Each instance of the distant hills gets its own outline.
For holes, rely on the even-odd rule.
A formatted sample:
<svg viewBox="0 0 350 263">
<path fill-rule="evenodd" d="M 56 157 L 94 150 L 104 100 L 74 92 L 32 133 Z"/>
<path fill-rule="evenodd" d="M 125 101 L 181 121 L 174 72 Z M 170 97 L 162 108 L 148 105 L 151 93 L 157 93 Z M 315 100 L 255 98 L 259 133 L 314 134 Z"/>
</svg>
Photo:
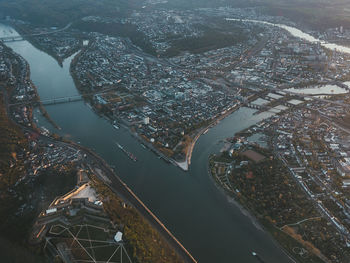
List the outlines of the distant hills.
<svg viewBox="0 0 350 263">
<path fill-rule="evenodd" d="M 0 0 L 0 9 L 3 16 L 8 15 L 14 18 L 32 22 L 31 23 L 44 25 L 57 26 L 63 25 L 81 18 L 82 17 L 91 15 L 112 16 L 124 16 L 128 14 L 128 10 L 136 9 L 141 7 L 142 0 L 66 0 Z"/>
<path fill-rule="evenodd" d="M 208 0 L 170 0 L 166 3 L 154 5 L 154 8 L 158 7 L 183 9 L 203 7 L 217 7 L 221 6 L 244 7 L 260 7 L 262 11 L 270 15 L 283 16 L 288 18 L 296 22 L 300 22 L 313 29 L 322 29 L 339 26 L 350 27 L 350 1 L 348 0 L 278 0 L 220 0 L 216 1 Z M 7 15 L 37 24 L 55 26 L 60 26 L 79 19 L 84 16 L 95 15 L 115 17 L 120 17 L 127 16 L 133 10 L 140 9 L 145 5 L 149 5 L 149 1 L 143 0 L 0 0 L 0 15 L 4 16 Z"/>
</svg>

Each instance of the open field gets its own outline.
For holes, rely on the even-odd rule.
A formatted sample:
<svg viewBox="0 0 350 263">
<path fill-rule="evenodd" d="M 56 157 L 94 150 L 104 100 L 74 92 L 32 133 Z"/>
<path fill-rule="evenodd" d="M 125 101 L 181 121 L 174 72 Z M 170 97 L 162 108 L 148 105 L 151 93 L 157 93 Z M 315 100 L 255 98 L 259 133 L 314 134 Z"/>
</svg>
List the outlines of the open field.
<svg viewBox="0 0 350 263">
<path fill-rule="evenodd" d="M 66 227 L 62 225 L 55 225 L 51 227 L 49 233 L 54 243 L 62 255 L 68 257 L 73 256 L 76 261 L 84 260 L 84 262 L 107 262 L 130 263 L 132 262 L 122 243 L 118 243 L 113 240 L 114 233 L 107 229 L 92 225 L 85 224 L 83 225 L 75 225 L 71 227 Z"/>
</svg>

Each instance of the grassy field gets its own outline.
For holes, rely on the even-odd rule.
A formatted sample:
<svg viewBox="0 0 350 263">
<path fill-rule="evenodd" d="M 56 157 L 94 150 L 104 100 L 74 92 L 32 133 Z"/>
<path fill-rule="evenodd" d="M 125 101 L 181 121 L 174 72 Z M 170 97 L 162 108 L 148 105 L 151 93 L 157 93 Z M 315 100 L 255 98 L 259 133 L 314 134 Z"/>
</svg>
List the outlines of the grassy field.
<svg viewBox="0 0 350 263">
<path fill-rule="evenodd" d="M 288 234 L 277 228 L 272 224 L 266 220 L 262 220 L 261 222 L 263 223 L 264 227 L 278 242 L 287 251 L 291 254 L 293 258 L 297 260 L 297 262 L 302 263 L 322 263 L 326 262 L 322 260 L 317 256 L 315 254 L 317 253 L 311 253 L 307 250 L 310 249 L 306 246 L 305 245 L 305 241 L 303 244 L 299 242 Z"/>
<path fill-rule="evenodd" d="M 76 225 L 69 227 L 61 225 L 53 225 L 50 230 L 50 235 L 53 239 L 53 243 L 58 247 L 63 246 L 60 244 L 64 243 L 67 250 L 71 252 L 71 253 L 77 261 L 84 260 L 102 262 L 112 262 L 131 263 L 131 260 L 122 243 L 116 243 L 113 239 L 115 232 L 108 229 L 105 229 L 97 226 L 85 224 L 86 225 Z"/>
</svg>

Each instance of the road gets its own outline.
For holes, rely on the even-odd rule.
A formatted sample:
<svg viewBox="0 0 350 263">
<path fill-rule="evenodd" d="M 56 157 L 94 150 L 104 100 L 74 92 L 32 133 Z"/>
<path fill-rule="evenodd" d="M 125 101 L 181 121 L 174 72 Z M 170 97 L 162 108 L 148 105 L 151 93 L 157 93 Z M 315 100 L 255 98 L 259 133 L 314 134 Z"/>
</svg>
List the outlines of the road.
<svg viewBox="0 0 350 263">
<path fill-rule="evenodd" d="M 73 142 L 65 142 L 54 140 L 53 138 L 40 134 L 38 138 L 39 139 L 48 143 L 53 143 L 61 146 L 72 147 L 72 146 L 78 149 L 97 165 L 102 170 L 104 174 L 111 182 L 107 182 L 101 175 L 96 175 L 100 180 L 110 187 L 112 191 L 123 199 L 127 203 L 131 204 L 150 224 L 154 228 L 159 232 L 168 243 L 186 263 L 198 263 L 186 249 L 166 227 L 147 207 L 125 183 L 116 175 L 112 169 L 104 160 L 91 150 Z M 11 117 L 8 101 L 8 95 L 5 89 L 3 89 L 4 98 L 7 112 L 7 116 Z M 23 131 L 31 133 L 37 133 L 37 131 L 27 127 L 19 125 L 12 118 L 12 121 L 20 127 Z"/>
<path fill-rule="evenodd" d="M 284 158 L 280 154 L 277 149 L 276 137 L 275 135 L 272 142 L 274 146 L 274 151 L 276 155 L 284 164 L 289 171 L 292 177 L 299 186 L 303 189 L 306 194 L 308 199 L 313 202 L 314 205 L 323 217 L 339 231 L 344 237 L 349 238 L 350 234 L 348 230 L 342 224 L 322 203 L 318 198 L 318 197 L 311 193 L 311 192 L 306 186 L 303 179 L 297 176 L 297 175 Z M 341 203 L 333 197 L 331 193 L 335 190 L 331 188 L 331 187 L 318 177 L 316 173 L 313 173 L 312 168 L 307 166 L 304 159 L 303 161 L 298 157 L 296 148 L 291 143 L 291 147 L 293 155 L 296 159 L 301 168 L 305 164 L 307 176 L 311 179 L 322 188 L 328 189 L 325 193 L 328 197 L 334 201 L 337 205 L 345 210 L 345 209 Z M 314 181 L 314 177 L 315 178 L 319 179 Z M 315 176 L 311 176 L 312 173 Z"/>
<path fill-rule="evenodd" d="M 197 262 L 192 256 L 186 249 L 165 226 L 147 207 L 118 176 L 114 172 L 104 160 L 92 151 L 74 143 L 65 143 L 68 145 L 73 145 L 80 149 L 84 153 L 95 162 L 108 178 L 112 182 L 106 182 L 105 178 L 100 176 L 99 179 L 109 186 L 114 193 L 121 197 L 127 202 L 137 209 L 140 214 L 155 228 L 159 231 L 159 232 L 175 250 L 183 259 L 186 262 Z"/>
</svg>

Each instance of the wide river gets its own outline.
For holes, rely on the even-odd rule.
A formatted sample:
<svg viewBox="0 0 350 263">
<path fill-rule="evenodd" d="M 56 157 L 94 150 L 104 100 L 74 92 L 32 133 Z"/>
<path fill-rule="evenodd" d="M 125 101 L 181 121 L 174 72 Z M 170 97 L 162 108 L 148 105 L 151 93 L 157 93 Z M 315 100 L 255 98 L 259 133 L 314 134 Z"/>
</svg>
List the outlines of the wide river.
<svg viewBox="0 0 350 263">
<path fill-rule="evenodd" d="M 58 133 L 94 150 L 108 162 L 115 169 L 117 173 L 184 245 L 200 263 L 258 263 L 255 257 L 251 256 L 251 251 L 256 251 L 268 263 L 281 263 L 292 262 L 288 257 L 276 244 L 270 236 L 258 227 L 229 199 L 216 188 L 207 171 L 207 162 L 210 154 L 218 152 L 222 145 L 221 141 L 237 132 L 254 124 L 272 115 L 268 113 L 253 115 L 254 110 L 246 108 L 241 108 L 222 121 L 205 135 L 201 136 L 194 149 L 191 166 L 188 172 L 184 172 L 177 167 L 166 163 L 149 150 L 142 148 L 139 142 L 131 136 L 127 130 L 122 128 L 117 130 L 104 119 L 99 117 L 88 105 L 81 101 L 67 104 L 58 104 L 45 107 L 52 118 L 63 130 L 56 131 L 40 114 L 36 114 L 39 120 L 39 126 L 44 126 L 54 132 Z M 35 48 L 27 41 L 6 43 L 16 52 L 28 61 L 31 71 L 31 78 L 36 86 L 42 99 L 79 94 L 68 71 L 72 57 L 67 59 L 62 67 L 51 57 Z M 116 147 L 115 142 L 119 142 L 138 157 L 139 161 L 135 163 L 131 161 Z M 14 29 L 8 26 L 0 24 L 0 36 L 6 36 L 17 35 Z"/>
</svg>

